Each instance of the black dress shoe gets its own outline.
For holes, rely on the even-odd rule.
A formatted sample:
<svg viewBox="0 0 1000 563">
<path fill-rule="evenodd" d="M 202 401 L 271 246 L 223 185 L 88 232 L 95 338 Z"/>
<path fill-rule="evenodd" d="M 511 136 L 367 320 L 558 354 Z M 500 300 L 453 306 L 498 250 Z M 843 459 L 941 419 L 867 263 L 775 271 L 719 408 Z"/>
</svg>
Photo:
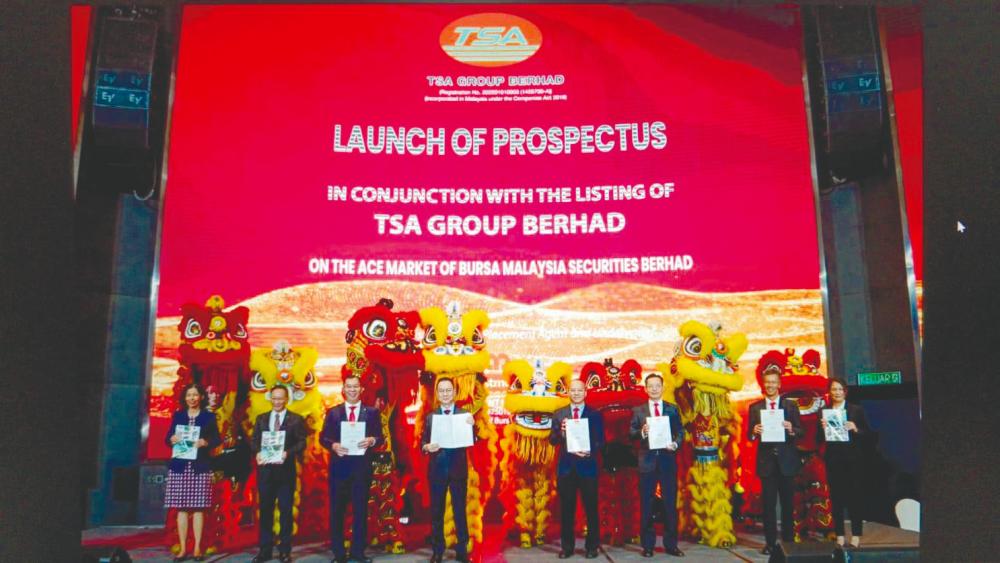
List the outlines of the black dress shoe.
<svg viewBox="0 0 1000 563">
<path fill-rule="evenodd" d="M 569 558 L 573 556 L 573 552 L 567 551 L 560 551 L 558 555 L 559 560 L 560 559 L 565 559 Z"/>
<path fill-rule="evenodd" d="M 760 553 L 764 555 L 770 555 L 772 552 L 772 546 L 764 545 L 766 546 L 762 549 L 761 549 Z"/>
<path fill-rule="evenodd" d="M 348 563 L 348 559 L 344 558 L 339 558 L 335 557 L 329 562 L 332 563 Z"/>
<path fill-rule="evenodd" d="M 592 550 L 587 550 L 585 554 L 585 558 L 589 559 L 593 559 L 598 557 L 598 550 L 594 549 Z"/>
<path fill-rule="evenodd" d="M 669 555 L 677 557 L 684 557 L 685 555 L 683 551 L 676 547 L 669 547 L 665 548 L 665 552 Z"/>
<path fill-rule="evenodd" d="M 269 561 L 273 559 L 272 553 L 269 551 L 262 551 L 264 550 L 258 552 L 251 561 L 251 563 L 263 563 Z"/>
<path fill-rule="evenodd" d="M 177 563 L 182 562 L 187 560 L 188 558 L 186 555 L 182 554 L 178 555 L 173 558 L 173 562 Z"/>
<path fill-rule="evenodd" d="M 654 551 L 653 549 L 643 549 L 642 552 L 642 557 L 644 557 L 648 558 L 653 557 Z"/>
<path fill-rule="evenodd" d="M 469 555 L 465 554 L 466 555 L 456 555 L 456 561 L 460 563 L 470 563 L 470 560 Z"/>
<path fill-rule="evenodd" d="M 279 553 L 278 560 L 281 563 L 290 563 L 292 562 L 292 558 L 290 554 L 291 553 Z"/>
<path fill-rule="evenodd" d="M 430 559 L 430 563 L 442 563 L 443 559 L 443 554 L 432 554 L 431 558 Z"/>
<path fill-rule="evenodd" d="M 346 559 L 346 563 L 372 563 L 374 559 L 366 557 L 362 557 L 358 558 L 353 557 L 347 560 Z"/>
</svg>

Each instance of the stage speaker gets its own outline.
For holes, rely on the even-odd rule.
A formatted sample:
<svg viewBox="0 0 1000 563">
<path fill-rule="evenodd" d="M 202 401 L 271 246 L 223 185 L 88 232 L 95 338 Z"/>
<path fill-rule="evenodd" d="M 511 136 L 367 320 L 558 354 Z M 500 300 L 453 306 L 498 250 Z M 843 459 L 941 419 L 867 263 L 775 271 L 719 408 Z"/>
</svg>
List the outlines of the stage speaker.
<svg viewBox="0 0 1000 563">
<path fill-rule="evenodd" d="M 146 7 L 140 8 L 105 7 L 101 12 L 96 50 L 92 107 L 92 123 L 95 142 L 98 146 L 128 149 L 150 149 L 150 102 L 159 23 L 159 9 Z"/>
<path fill-rule="evenodd" d="M 837 548 L 836 544 L 832 542 L 823 542 L 808 541 L 800 543 L 781 543 L 777 549 L 773 551 L 769 559 L 769 563 L 783 563 L 787 562 L 792 563 L 830 563 L 833 559 L 834 553 Z"/>
<path fill-rule="evenodd" d="M 137 525 L 161 525 L 166 521 L 167 510 L 164 505 L 167 470 L 165 463 L 161 462 L 146 462 L 139 467 L 138 480 Z"/>
<path fill-rule="evenodd" d="M 920 562 L 919 546 L 888 546 L 863 546 L 856 548 L 842 548 L 838 547 L 834 555 L 834 560 L 840 563 L 872 563 L 889 561 L 896 562 Z"/>
<path fill-rule="evenodd" d="M 874 6 L 816 6 L 807 9 L 805 23 L 813 111 L 819 119 L 817 135 L 827 167 L 835 178 L 843 180 L 857 180 L 883 171 L 887 165 L 885 148 L 888 136 L 883 77 L 877 21 Z"/>
<path fill-rule="evenodd" d="M 124 548 L 114 546 L 104 546 L 100 547 L 83 547 L 82 563 L 131 563 L 132 559 Z"/>
</svg>

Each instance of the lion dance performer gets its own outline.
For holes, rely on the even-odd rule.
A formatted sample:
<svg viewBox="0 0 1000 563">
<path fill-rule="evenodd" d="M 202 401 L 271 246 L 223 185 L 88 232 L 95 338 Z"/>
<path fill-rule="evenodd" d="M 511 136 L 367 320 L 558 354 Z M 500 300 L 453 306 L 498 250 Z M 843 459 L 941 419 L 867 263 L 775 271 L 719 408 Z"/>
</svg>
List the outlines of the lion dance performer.
<svg viewBox="0 0 1000 563">
<path fill-rule="evenodd" d="M 394 304 L 390 299 L 382 298 L 375 305 L 358 309 L 349 320 L 345 338 L 347 345 L 347 362 L 342 369 L 342 375 L 353 374 L 360 377 L 364 391 L 362 402 L 376 406 L 380 410 L 385 441 L 376 454 L 373 464 L 373 479 L 368 529 L 374 534 L 371 545 L 380 545 L 392 553 L 403 553 L 405 549 L 396 523 L 403 497 L 407 494 L 407 479 L 416 474 L 415 464 L 422 464 L 422 457 L 413 455 L 413 427 L 407 419 L 406 408 L 414 402 L 419 388 L 419 375 L 424 365 L 424 359 L 415 340 L 415 332 L 420 323 L 419 313 L 415 311 L 393 311 Z"/>
<path fill-rule="evenodd" d="M 500 499 L 505 509 L 504 524 L 507 531 L 517 531 L 521 548 L 544 544 L 551 513 L 550 507 L 556 493 L 555 465 L 555 447 L 549 442 L 553 412 L 569 404 L 567 390 L 573 371 L 572 366 L 564 362 L 556 362 L 547 367 L 539 360 L 532 362 L 520 359 L 507 362 L 503 368 L 503 378 L 509 384 L 503 407 L 511 413 L 511 422 L 506 425 L 501 443 L 503 455 Z"/>
<path fill-rule="evenodd" d="M 213 511 L 206 519 L 204 537 L 205 553 L 209 555 L 227 547 L 235 538 L 239 531 L 240 509 L 252 501 L 247 497 L 239 498 L 240 487 L 248 473 L 250 455 L 241 429 L 249 379 L 248 363 L 250 355 L 247 326 L 249 310 L 242 306 L 226 311 L 223 297 L 214 294 L 201 306 L 190 302 L 181 306 L 182 313 L 178 328 L 180 335 L 178 377 L 172 390 L 175 396 L 191 382 L 201 385 L 209 396 L 209 410 L 214 413 L 223 443 L 216 452 L 213 468 L 217 469 L 213 486 Z M 175 518 L 172 513 L 168 515 L 168 533 L 174 532 Z M 172 550 L 177 551 L 180 547 L 175 545 Z"/>
<path fill-rule="evenodd" d="M 683 323 L 679 329 L 681 340 L 669 365 L 656 366 L 665 374 L 665 396 L 673 389 L 674 402 L 678 405 L 686 432 L 685 444 L 679 457 L 679 482 L 684 483 L 680 490 L 680 532 L 712 547 L 730 547 L 737 541 L 733 528 L 731 487 L 737 483 L 737 463 L 739 437 L 741 433 L 740 418 L 730 405 L 729 392 L 741 390 L 743 382 L 736 363 L 747 347 L 747 339 L 741 332 L 723 338 L 719 324 L 711 326 L 693 320 Z"/>
<path fill-rule="evenodd" d="M 603 363 L 590 362 L 583 365 L 579 379 L 585 383 L 587 390 L 587 404 L 601 412 L 604 420 L 606 446 L 603 457 L 604 471 L 599 473 L 599 511 L 603 542 L 610 545 L 620 546 L 629 541 L 636 541 L 639 535 L 638 462 L 628 434 L 632 408 L 642 404 L 648 399 L 642 385 L 642 369 L 638 361 L 631 359 L 627 360 L 620 366 L 615 365 L 612 358 L 606 358 Z"/>
<path fill-rule="evenodd" d="M 762 386 L 763 375 L 768 369 L 781 372 L 781 390 L 783 397 L 795 400 L 798 405 L 803 435 L 795 441 L 804 465 L 795 478 L 794 507 L 794 528 L 796 542 L 815 534 L 822 538 L 832 538 L 832 518 L 828 484 L 819 435 L 819 420 L 826 405 L 824 398 L 829 379 L 820 372 L 820 353 L 814 350 L 808 350 L 798 357 L 793 348 L 787 348 L 783 351 L 775 350 L 768 351 L 760 358 L 756 370 L 757 382 Z M 748 483 L 748 511 L 759 514 L 761 502 L 759 483 Z M 744 467 L 753 468 L 756 459 L 744 460 Z M 748 470 L 745 474 L 752 475 L 754 471 Z"/>
<path fill-rule="evenodd" d="M 325 476 L 329 453 L 319 445 L 317 437 L 323 423 L 324 411 L 322 398 L 314 370 L 318 357 L 318 350 L 307 347 L 292 347 L 287 341 L 278 341 L 270 348 L 253 349 L 250 361 L 252 376 L 250 386 L 250 403 L 245 424 L 248 435 L 252 434 L 252 422 L 261 414 L 271 410 L 270 390 L 276 386 L 286 387 L 288 402 L 285 408 L 305 418 L 308 436 L 306 447 L 297 472 L 299 476 L 293 500 L 293 533 L 316 537 L 325 529 L 328 493 Z M 278 509 L 276 506 L 274 519 L 275 535 L 278 531 Z"/>
<path fill-rule="evenodd" d="M 489 367 L 490 358 L 483 333 L 490 323 L 487 313 L 481 310 L 471 310 L 462 314 L 458 303 L 452 302 L 446 311 L 435 307 L 423 309 L 419 313 L 425 333 L 422 344 L 426 371 L 422 374 L 420 396 L 421 405 L 414 430 L 415 437 L 421 436 L 425 417 L 436 407 L 433 390 L 439 378 L 448 377 L 455 381 L 456 405 L 473 414 L 478 442 L 469 449 L 470 461 L 468 480 L 467 519 L 471 544 L 481 544 L 483 539 L 483 511 L 493 487 L 498 455 L 498 433 L 489 415 L 487 403 L 488 393 L 484 371 Z M 451 501 L 446 502 L 445 526 L 446 542 L 449 546 L 456 542 L 453 516 L 450 511 Z M 470 552 L 474 546 L 468 546 Z"/>
</svg>

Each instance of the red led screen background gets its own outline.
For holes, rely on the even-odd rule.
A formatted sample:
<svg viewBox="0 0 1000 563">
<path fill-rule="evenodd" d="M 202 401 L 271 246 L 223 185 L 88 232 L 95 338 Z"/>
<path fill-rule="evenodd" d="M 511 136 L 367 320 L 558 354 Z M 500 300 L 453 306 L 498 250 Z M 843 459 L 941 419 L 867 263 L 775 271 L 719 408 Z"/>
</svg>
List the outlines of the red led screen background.
<svg viewBox="0 0 1000 563">
<path fill-rule="evenodd" d="M 752 368 L 764 350 L 789 347 L 825 351 L 816 220 L 803 89 L 800 25 L 797 8 L 714 9 L 705 7 L 566 5 L 408 5 L 242 6 L 189 6 L 184 8 L 172 114 L 161 246 L 149 455 L 163 458 L 162 432 L 174 403 L 180 305 L 221 293 L 227 304 L 250 307 L 250 345 L 269 348 L 277 339 L 320 349 L 317 371 L 328 404 L 339 400 L 339 369 L 343 363 L 345 322 L 355 310 L 388 296 L 404 311 L 459 301 L 464 309 L 483 308 L 493 320 L 485 335 L 492 356 L 491 379 L 508 359 L 533 358 L 571 362 L 637 359 L 647 370 L 673 356 L 678 326 L 687 319 L 721 322 L 724 333 L 746 332 L 751 345 L 741 361 L 746 395 L 756 393 Z M 488 33 L 469 38 L 466 50 L 447 49 L 456 20 L 470 16 L 529 22 L 537 29 L 501 49 Z M 412 136 L 402 154 L 379 151 L 364 137 L 368 129 Z M 491 414 L 503 424 L 503 382 L 492 381 Z M 392 194 L 424 194 L 433 203 L 391 202 Z M 507 66 L 482 66 L 457 59 L 472 60 L 503 59 Z M 500 235 L 477 231 L 483 227 L 507 225 Z M 594 139 L 570 143 L 575 134 Z M 478 138 L 477 155 L 468 143 Z"/>
</svg>

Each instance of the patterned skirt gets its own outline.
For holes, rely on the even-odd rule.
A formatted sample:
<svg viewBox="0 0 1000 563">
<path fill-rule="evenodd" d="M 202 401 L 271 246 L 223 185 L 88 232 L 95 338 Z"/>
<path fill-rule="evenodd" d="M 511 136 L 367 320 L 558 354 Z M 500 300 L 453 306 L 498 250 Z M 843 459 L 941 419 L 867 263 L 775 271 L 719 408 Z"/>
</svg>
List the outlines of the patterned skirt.
<svg viewBox="0 0 1000 563">
<path fill-rule="evenodd" d="M 165 503 L 166 508 L 189 509 L 206 509 L 212 506 L 212 472 L 196 473 L 189 462 L 183 472 L 168 471 L 166 486 Z"/>
</svg>

